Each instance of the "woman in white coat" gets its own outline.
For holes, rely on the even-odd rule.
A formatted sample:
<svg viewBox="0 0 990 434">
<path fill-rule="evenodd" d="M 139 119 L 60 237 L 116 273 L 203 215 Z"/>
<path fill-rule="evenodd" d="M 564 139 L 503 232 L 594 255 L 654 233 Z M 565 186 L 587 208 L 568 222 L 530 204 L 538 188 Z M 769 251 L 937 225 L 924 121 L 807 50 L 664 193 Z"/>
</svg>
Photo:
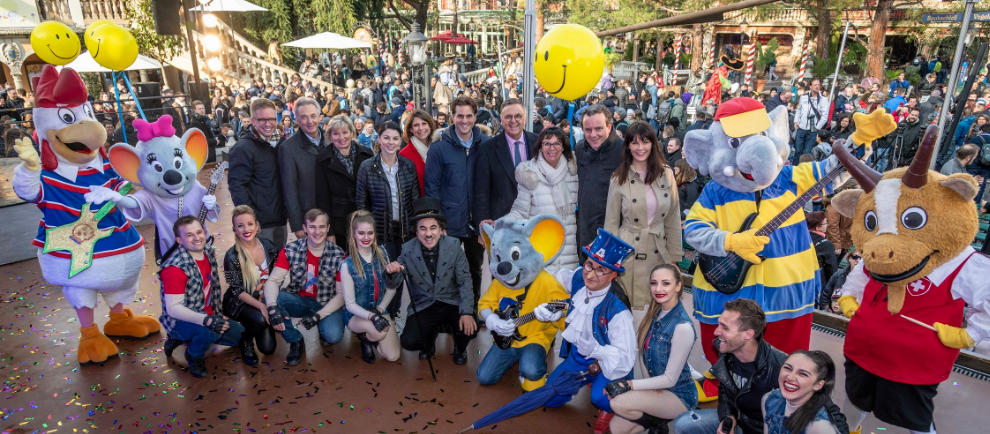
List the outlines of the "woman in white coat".
<svg viewBox="0 0 990 434">
<path fill-rule="evenodd" d="M 564 223 L 565 241 L 562 252 L 554 262 L 545 267 L 549 273 L 554 274 L 561 269 L 574 270 L 577 266 L 578 259 L 576 241 L 576 214 L 578 180 L 575 160 L 564 131 L 560 128 L 552 127 L 543 130 L 538 137 L 536 144 L 536 157 L 520 163 L 515 172 L 515 176 L 518 183 L 518 194 L 510 212 L 505 217 L 516 219 L 527 219 L 535 215 L 544 214 L 558 215 Z"/>
</svg>

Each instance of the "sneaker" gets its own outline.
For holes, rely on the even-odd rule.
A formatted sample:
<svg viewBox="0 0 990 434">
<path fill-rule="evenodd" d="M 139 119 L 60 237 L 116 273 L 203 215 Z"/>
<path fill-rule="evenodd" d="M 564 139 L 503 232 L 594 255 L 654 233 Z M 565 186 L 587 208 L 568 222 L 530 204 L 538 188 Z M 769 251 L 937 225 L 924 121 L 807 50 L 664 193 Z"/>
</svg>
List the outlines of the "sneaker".
<svg viewBox="0 0 990 434">
<path fill-rule="evenodd" d="M 466 351 L 455 351 L 453 354 L 453 361 L 455 365 L 462 365 L 466 364 L 467 360 Z"/>
<path fill-rule="evenodd" d="M 302 348 L 303 344 L 301 340 L 300 341 L 289 343 L 289 349 L 286 358 L 286 362 L 288 366 L 293 366 L 298 365 L 301 359 L 302 353 Z"/>
</svg>

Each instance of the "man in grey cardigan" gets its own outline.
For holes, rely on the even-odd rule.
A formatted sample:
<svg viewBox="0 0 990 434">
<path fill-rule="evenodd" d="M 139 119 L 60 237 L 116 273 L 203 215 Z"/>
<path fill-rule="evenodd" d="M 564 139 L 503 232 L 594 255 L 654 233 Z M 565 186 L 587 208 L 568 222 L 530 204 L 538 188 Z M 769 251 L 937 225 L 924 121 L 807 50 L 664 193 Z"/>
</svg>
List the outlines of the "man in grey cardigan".
<svg viewBox="0 0 990 434">
<path fill-rule="evenodd" d="M 318 102 L 314 98 L 301 97 L 295 100 L 294 113 L 299 129 L 277 148 L 281 184 L 290 227 L 298 238 L 305 238 L 303 215 L 307 211 L 316 207 L 315 200 L 315 164 L 318 154 L 325 144 L 319 126 L 323 116 Z M 343 243 L 347 240 L 330 240 Z"/>
<path fill-rule="evenodd" d="M 442 203 L 434 198 L 424 197 L 415 201 L 412 221 L 416 231 L 416 238 L 405 243 L 397 261 L 389 264 L 386 269 L 389 273 L 404 271 L 411 302 L 405 328 L 400 338 L 402 347 L 407 350 L 420 352 L 420 359 L 425 359 L 432 356 L 437 335 L 441 330 L 454 333 L 454 348 L 453 361 L 460 366 L 467 362 L 466 348 L 470 340 L 476 336 L 477 324 L 473 316 L 474 306 L 471 277 L 466 257 L 458 239 L 444 235 L 445 219 L 441 212 Z"/>
</svg>

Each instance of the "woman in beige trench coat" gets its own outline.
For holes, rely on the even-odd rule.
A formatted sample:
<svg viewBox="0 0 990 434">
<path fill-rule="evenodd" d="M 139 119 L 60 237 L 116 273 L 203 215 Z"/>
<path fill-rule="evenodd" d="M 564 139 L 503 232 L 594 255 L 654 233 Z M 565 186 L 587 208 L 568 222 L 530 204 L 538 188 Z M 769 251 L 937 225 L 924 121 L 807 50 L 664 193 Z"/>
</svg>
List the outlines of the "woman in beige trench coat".
<svg viewBox="0 0 990 434">
<path fill-rule="evenodd" d="M 653 128 L 646 122 L 638 121 L 630 125 L 625 135 L 623 159 L 611 178 L 608 195 L 604 228 L 633 246 L 636 250 L 625 262 L 625 272 L 619 276 L 619 281 L 629 298 L 633 311 L 643 311 L 649 304 L 651 295 L 649 280 L 649 273 L 655 265 L 662 263 L 676 263 L 683 256 L 681 223 L 678 194 L 672 171 L 666 164 Z"/>
</svg>

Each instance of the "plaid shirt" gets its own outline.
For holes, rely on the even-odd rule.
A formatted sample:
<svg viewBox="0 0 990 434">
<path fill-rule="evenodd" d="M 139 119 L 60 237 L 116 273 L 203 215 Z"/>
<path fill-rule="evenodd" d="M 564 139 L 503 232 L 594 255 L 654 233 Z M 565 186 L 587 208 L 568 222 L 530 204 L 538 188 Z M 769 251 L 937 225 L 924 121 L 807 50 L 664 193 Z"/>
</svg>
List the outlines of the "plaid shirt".
<svg viewBox="0 0 990 434">
<path fill-rule="evenodd" d="M 346 255 L 343 250 L 333 243 L 327 242 L 320 260 L 317 281 L 316 300 L 321 304 L 325 304 L 336 295 L 336 278 L 341 264 Z M 290 283 L 282 290 L 293 294 L 298 293 L 307 279 L 307 239 L 303 238 L 287 244 L 284 249 L 290 267 L 289 272 Z"/>
<path fill-rule="evenodd" d="M 178 246 L 175 252 L 163 262 L 158 273 L 162 288 L 161 290 L 162 312 L 159 321 L 169 333 L 177 321 L 167 315 L 164 289 L 165 283 L 161 278 L 161 270 L 171 266 L 179 267 L 187 277 L 184 296 L 184 306 L 196 312 L 204 313 L 205 295 L 203 289 L 203 281 L 200 270 L 195 261 L 185 248 Z M 211 269 L 210 305 L 216 314 L 221 313 L 221 296 L 218 272 L 219 268 L 215 258 L 215 251 L 210 247 L 205 247 L 204 254 L 208 259 Z"/>
</svg>

